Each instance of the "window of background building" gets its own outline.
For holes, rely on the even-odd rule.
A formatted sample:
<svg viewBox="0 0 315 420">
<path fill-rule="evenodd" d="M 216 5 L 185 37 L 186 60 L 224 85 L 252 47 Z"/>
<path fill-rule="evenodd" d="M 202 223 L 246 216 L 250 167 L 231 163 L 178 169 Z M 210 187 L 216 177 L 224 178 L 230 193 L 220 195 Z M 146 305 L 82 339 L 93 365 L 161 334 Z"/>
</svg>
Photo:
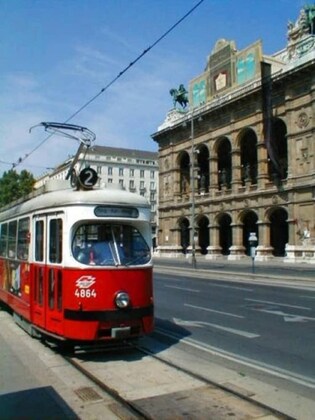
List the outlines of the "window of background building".
<svg viewBox="0 0 315 420">
<path fill-rule="evenodd" d="M 112 175 L 113 171 L 113 168 L 112 167 L 108 167 L 108 175 Z"/>
<path fill-rule="evenodd" d="M 130 171 L 130 176 L 133 177 L 134 175 L 134 169 L 131 168 Z"/>
<path fill-rule="evenodd" d="M 144 171 L 142 168 L 140 171 L 140 177 L 143 178 L 144 178 Z"/>
<path fill-rule="evenodd" d="M 154 179 L 155 173 L 155 171 L 151 170 L 150 173 L 150 178 L 153 179 Z"/>
<path fill-rule="evenodd" d="M 121 179 L 119 179 L 119 183 L 123 188 L 124 183 L 123 185 L 123 180 Z"/>
<path fill-rule="evenodd" d="M 124 170 L 124 168 L 119 168 L 119 176 L 123 176 Z"/>
<path fill-rule="evenodd" d="M 154 182 L 150 182 L 150 190 L 155 190 L 155 183 Z"/>
<path fill-rule="evenodd" d="M 130 180 L 129 183 L 129 188 L 132 189 L 134 188 L 134 180 Z"/>
<path fill-rule="evenodd" d="M 108 178 L 108 182 L 110 185 L 113 181 L 113 179 L 112 178 Z"/>
</svg>

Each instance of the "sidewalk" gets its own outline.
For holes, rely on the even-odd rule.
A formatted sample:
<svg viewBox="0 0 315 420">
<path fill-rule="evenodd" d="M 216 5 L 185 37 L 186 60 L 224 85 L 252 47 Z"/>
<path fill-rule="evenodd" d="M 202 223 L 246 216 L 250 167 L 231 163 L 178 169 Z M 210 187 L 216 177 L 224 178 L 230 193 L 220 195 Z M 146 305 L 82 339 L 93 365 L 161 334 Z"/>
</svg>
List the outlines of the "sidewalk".
<svg viewBox="0 0 315 420">
<path fill-rule="evenodd" d="M 173 269 L 185 271 L 195 275 L 206 275 L 212 278 L 215 276 L 228 280 L 239 281 L 249 280 L 258 281 L 278 281 L 290 284 L 293 282 L 300 286 L 304 285 L 315 286 L 315 265 L 302 263 L 289 263 L 283 262 L 283 258 L 275 258 L 269 261 L 252 261 L 251 257 L 246 257 L 240 260 L 228 260 L 226 256 L 216 260 L 205 259 L 205 256 L 196 256 L 196 269 L 193 265 L 191 256 L 186 257 L 184 256 L 179 258 L 154 256 L 154 268 L 159 271 L 169 269 L 170 273 Z"/>
<path fill-rule="evenodd" d="M 119 420 L 117 416 L 108 407 L 114 401 L 97 388 L 97 393 L 101 398 L 97 401 L 82 400 L 78 391 L 86 389 L 94 389 L 95 385 L 69 365 L 64 359 L 39 341 L 30 337 L 18 326 L 14 322 L 11 315 L 0 308 L 0 420 L 76 420 L 80 419 L 89 420 Z"/>
</svg>

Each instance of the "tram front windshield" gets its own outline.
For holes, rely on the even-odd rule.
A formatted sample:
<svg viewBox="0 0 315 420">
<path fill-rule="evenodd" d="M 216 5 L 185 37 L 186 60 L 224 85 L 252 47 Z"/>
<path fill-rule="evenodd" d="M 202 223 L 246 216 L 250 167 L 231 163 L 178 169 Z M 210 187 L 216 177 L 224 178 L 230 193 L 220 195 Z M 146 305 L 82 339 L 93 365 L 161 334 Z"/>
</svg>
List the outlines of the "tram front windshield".
<svg viewBox="0 0 315 420">
<path fill-rule="evenodd" d="M 122 265 L 126 266 L 133 265 L 143 265 L 149 262 L 151 257 L 150 248 L 139 231 L 134 227 L 129 225 L 103 224 L 81 224 L 76 230 L 73 238 L 72 247 L 72 253 L 75 259 L 81 263 L 88 265 L 109 266 L 115 266 Z"/>
</svg>

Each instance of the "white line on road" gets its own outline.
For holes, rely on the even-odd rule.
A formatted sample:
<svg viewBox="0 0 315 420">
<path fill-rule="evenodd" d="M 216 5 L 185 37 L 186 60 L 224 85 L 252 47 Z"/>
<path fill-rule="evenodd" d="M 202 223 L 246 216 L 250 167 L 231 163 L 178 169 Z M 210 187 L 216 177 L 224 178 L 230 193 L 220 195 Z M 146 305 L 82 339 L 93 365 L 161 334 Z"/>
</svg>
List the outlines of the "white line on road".
<svg viewBox="0 0 315 420">
<path fill-rule="evenodd" d="M 297 314 L 292 314 L 286 313 L 282 311 L 273 310 L 263 309 L 254 309 L 255 311 L 272 314 L 273 315 L 282 316 L 284 319 L 284 321 L 291 322 L 304 322 L 309 320 L 310 321 L 315 321 L 315 319 L 314 317 L 310 317 L 304 316 Z"/>
<path fill-rule="evenodd" d="M 189 327 L 195 327 L 199 328 L 206 327 L 210 327 L 218 329 L 224 331 L 250 339 L 260 337 L 260 335 L 245 331 L 228 327 L 226 327 L 216 324 L 200 321 L 188 321 L 175 318 L 173 320 L 176 325 Z"/>
<path fill-rule="evenodd" d="M 166 285 L 163 287 L 169 288 L 181 290 L 186 291 L 199 293 L 200 291 L 201 290 L 187 288 L 176 286 Z"/>
<path fill-rule="evenodd" d="M 253 289 L 249 288 L 242 287 L 232 286 L 217 284 L 209 283 L 209 287 L 216 287 L 232 289 L 240 290 L 244 291 L 253 292 Z"/>
<path fill-rule="evenodd" d="M 306 386 L 312 389 L 315 389 L 315 383 L 314 378 L 302 375 L 283 369 L 279 368 L 276 366 L 267 364 L 254 359 L 250 359 L 245 357 L 238 354 L 228 352 L 224 350 L 201 342 L 191 338 L 184 338 L 176 334 L 166 330 L 159 328 L 155 329 L 160 333 L 173 338 L 180 339 L 181 342 L 214 355 L 239 363 L 264 372 L 290 381 L 299 384 Z"/>
<path fill-rule="evenodd" d="M 264 303 L 273 305 L 282 306 L 293 308 L 301 309 L 306 310 L 313 310 L 310 308 L 301 306 L 285 304 L 283 303 L 269 301 L 261 300 L 252 299 L 248 298 L 245 298 L 245 300 L 260 303 Z"/>
<path fill-rule="evenodd" d="M 238 318 L 244 318 L 244 316 L 242 316 L 226 312 L 216 310 L 199 306 L 197 306 L 189 304 L 184 304 L 184 306 L 205 311 L 212 312 L 228 316 Z"/>
</svg>

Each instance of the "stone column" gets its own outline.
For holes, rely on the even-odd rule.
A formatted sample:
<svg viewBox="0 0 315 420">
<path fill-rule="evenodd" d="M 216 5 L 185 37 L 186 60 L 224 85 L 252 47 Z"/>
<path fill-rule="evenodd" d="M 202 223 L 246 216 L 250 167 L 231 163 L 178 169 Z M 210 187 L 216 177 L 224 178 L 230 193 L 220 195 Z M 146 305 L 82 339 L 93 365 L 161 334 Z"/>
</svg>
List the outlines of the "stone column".
<svg viewBox="0 0 315 420">
<path fill-rule="evenodd" d="M 235 224 L 231 224 L 232 232 L 233 243 L 231 247 L 230 248 L 230 255 L 228 256 L 228 260 L 239 260 L 245 257 L 246 256 L 245 251 L 246 250 L 244 246 L 243 245 L 243 225 L 239 223 L 233 223 Z"/>
<path fill-rule="evenodd" d="M 262 138 L 257 144 L 257 184 L 259 189 L 265 189 L 265 187 L 269 180 L 268 167 L 268 154 L 267 149 L 263 140 Z"/>
<path fill-rule="evenodd" d="M 232 180 L 231 182 L 232 192 L 237 194 L 238 192 L 239 187 L 242 186 L 241 173 L 241 158 L 240 149 L 233 149 L 231 155 L 232 153 Z"/>
<path fill-rule="evenodd" d="M 199 228 L 195 227 L 195 236 L 196 237 L 192 238 L 192 230 L 190 230 L 190 244 L 187 249 L 187 257 L 191 257 L 192 253 L 192 242 L 195 241 L 195 254 L 196 256 L 201 254 L 201 248 L 198 243 L 198 229 Z"/>
<path fill-rule="evenodd" d="M 210 157 L 209 160 L 209 192 L 210 196 L 214 196 L 216 191 L 218 191 L 218 161 L 217 157 Z"/>
<path fill-rule="evenodd" d="M 258 237 L 259 241 L 258 245 L 256 249 L 256 260 L 259 261 L 265 261 L 269 260 L 273 258 L 272 252 L 274 248 L 270 246 L 270 222 L 257 221 L 258 229 Z"/>
<path fill-rule="evenodd" d="M 180 194 L 180 172 L 177 168 L 173 173 L 174 185 L 174 195 L 179 196 Z M 170 187 L 171 189 L 171 186 Z"/>
<path fill-rule="evenodd" d="M 207 248 L 207 253 L 205 257 L 205 259 L 219 259 L 223 257 L 222 254 L 222 249 L 220 245 L 219 244 L 219 225 L 215 223 L 211 225 L 209 225 L 209 232 L 210 244 Z"/>
</svg>

